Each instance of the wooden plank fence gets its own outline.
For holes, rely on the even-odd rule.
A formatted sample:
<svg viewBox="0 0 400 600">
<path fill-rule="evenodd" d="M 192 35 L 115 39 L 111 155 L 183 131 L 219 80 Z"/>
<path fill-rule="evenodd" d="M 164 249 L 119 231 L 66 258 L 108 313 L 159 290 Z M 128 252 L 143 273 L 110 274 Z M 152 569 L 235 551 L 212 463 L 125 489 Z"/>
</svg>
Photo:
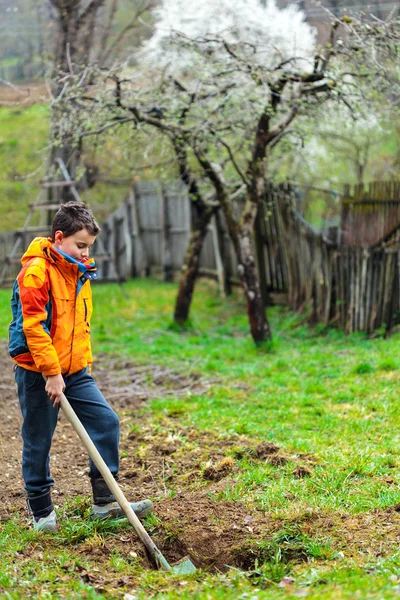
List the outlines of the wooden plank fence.
<svg viewBox="0 0 400 600">
<path fill-rule="evenodd" d="M 114 262 L 119 279 L 124 280 L 132 277 L 149 275 L 154 270 L 163 271 L 166 279 L 171 279 L 173 272 L 179 270 L 182 264 L 191 229 L 190 203 L 185 189 L 180 183 L 163 188 L 159 182 L 139 182 L 131 190 L 129 196 L 115 212 L 102 225 L 100 236 L 104 246 L 111 253 L 112 261 L 106 258 L 98 262 L 99 279 L 115 279 L 115 274 L 110 267 L 110 263 Z M 92 254 L 96 255 L 96 245 Z"/>
<path fill-rule="evenodd" d="M 400 320 L 399 288 L 400 258 L 400 217 L 387 233 L 373 244 L 351 245 L 330 239 L 314 229 L 307 223 L 298 210 L 298 195 L 293 187 L 287 185 L 278 187 L 267 186 L 264 200 L 257 215 L 255 234 L 260 280 L 263 284 L 265 294 L 278 293 L 294 310 L 306 312 L 312 324 L 334 325 L 349 333 L 356 331 L 372 332 L 382 328 L 389 332 Z M 170 279 L 181 267 L 190 235 L 192 214 L 190 201 L 185 188 L 181 183 L 163 187 L 159 182 L 138 182 L 132 188 L 129 196 L 102 226 L 100 237 L 105 252 L 101 255 L 95 245 L 100 280 L 123 280 L 133 277 L 162 273 L 165 279 Z M 231 285 L 238 284 L 236 259 L 222 212 L 217 214 L 210 226 L 204 245 L 200 261 L 201 274 L 217 279 L 223 292 L 228 292 Z M 15 233 L 0 234 L 0 270 L 5 256 L 10 252 L 15 238 Z M 18 270 L 18 265 L 11 265 L 14 278 Z M 241 205 L 239 200 L 234 209 L 240 212 Z M 387 212 L 381 223 L 388 223 Z"/>
<path fill-rule="evenodd" d="M 358 185 L 353 188 L 345 186 L 342 209 L 341 226 L 342 243 L 346 245 L 357 246 L 364 244 L 375 244 L 384 237 L 396 226 L 400 223 L 400 182 L 391 181 L 389 182 L 372 182 L 368 186 Z"/>
<path fill-rule="evenodd" d="M 180 183 L 164 187 L 158 182 L 138 182 L 132 187 L 129 196 L 115 212 L 102 225 L 100 236 L 104 246 L 111 253 L 112 261 L 107 258 L 98 261 L 99 280 L 115 280 L 115 273 L 110 267 L 111 262 L 115 264 L 117 275 L 123 280 L 133 277 L 162 273 L 165 279 L 169 280 L 180 271 L 183 262 L 191 231 L 192 209 L 186 188 Z M 229 285 L 240 283 L 236 275 L 237 267 L 232 244 L 229 237 L 224 217 L 220 214 L 211 221 L 200 259 L 200 275 L 218 279 L 222 289 L 226 291 Z M 95 244 L 93 252 L 94 257 L 98 252 Z"/>
<path fill-rule="evenodd" d="M 286 188 L 269 192 L 275 197 L 275 204 L 279 213 L 280 235 L 284 247 L 282 253 L 286 262 L 287 278 L 288 304 L 297 311 L 310 310 L 310 322 L 329 324 L 331 317 L 331 306 L 333 290 L 333 252 L 334 244 L 320 233 L 316 232 L 303 218 L 292 201 L 290 188 Z"/>
<path fill-rule="evenodd" d="M 347 333 L 358 331 L 372 332 L 382 328 L 389 333 L 394 325 L 400 323 L 399 276 L 400 263 L 399 226 L 388 236 L 374 245 L 368 244 L 356 246 L 335 243 L 313 230 L 302 218 L 291 199 L 291 191 L 289 187 L 284 191 L 276 191 L 276 200 L 282 217 L 284 241 L 288 272 L 288 303 L 295 311 L 307 311 L 311 322 L 336 325 Z"/>
<path fill-rule="evenodd" d="M 388 333 L 395 324 L 399 323 L 399 272 L 400 250 L 396 248 L 385 248 L 379 249 L 366 246 L 364 247 L 343 247 L 341 251 L 335 252 L 335 276 L 337 288 L 336 317 L 339 327 L 349 333 L 356 331 L 365 331 L 369 333 L 382 328 Z"/>
<path fill-rule="evenodd" d="M 6 258 L 11 252 L 14 245 L 15 239 L 15 232 L 0 232 L 0 272 L 2 271 L 5 263 Z M 13 282 L 19 271 L 22 265 L 19 264 L 11 264 L 9 267 L 9 271 L 7 283 L 9 284 Z"/>
</svg>

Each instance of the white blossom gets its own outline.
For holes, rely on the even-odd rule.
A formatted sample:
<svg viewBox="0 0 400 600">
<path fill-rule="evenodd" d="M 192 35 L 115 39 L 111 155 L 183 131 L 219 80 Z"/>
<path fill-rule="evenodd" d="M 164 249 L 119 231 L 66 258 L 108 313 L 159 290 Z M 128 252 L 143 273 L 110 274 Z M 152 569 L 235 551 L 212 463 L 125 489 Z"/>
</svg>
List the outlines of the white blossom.
<svg viewBox="0 0 400 600">
<path fill-rule="evenodd" d="M 291 62 L 291 67 L 295 64 L 305 70 L 311 70 L 316 44 L 316 30 L 304 21 L 305 15 L 294 4 L 282 9 L 278 8 L 275 0 L 269 0 L 264 8 L 258 0 L 204 0 L 200 2 L 187 2 L 187 0 L 164 0 L 163 4 L 156 12 L 157 19 L 153 36 L 144 44 L 143 53 L 154 65 L 165 67 L 169 65 L 170 70 L 174 72 L 185 71 L 197 64 L 194 52 L 186 51 L 180 45 L 170 45 L 171 36 L 175 33 L 182 34 L 192 39 L 219 37 L 232 44 L 243 42 L 249 45 L 248 50 L 254 64 L 259 64 L 269 69 L 289 59 L 297 59 Z"/>
</svg>

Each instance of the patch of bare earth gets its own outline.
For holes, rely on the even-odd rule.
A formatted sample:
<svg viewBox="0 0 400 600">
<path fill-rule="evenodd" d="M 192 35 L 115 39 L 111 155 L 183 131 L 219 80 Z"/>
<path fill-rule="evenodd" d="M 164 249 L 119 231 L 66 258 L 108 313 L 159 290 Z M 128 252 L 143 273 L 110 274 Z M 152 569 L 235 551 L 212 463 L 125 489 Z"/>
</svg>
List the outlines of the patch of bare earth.
<svg viewBox="0 0 400 600">
<path fill-rule="evenodd" d="M 225 570 L 227 565 L 250 568 L 262 553 L 258 542 L 268 540 L 280 529 L 290 524 L 242 503 L 217 501 L 215 496 L 226 487 L 233 486 L 240 467 L 238 461 L 245 456 L 254 461 L 267 461 L 278 469 L 285 467 L 289 459 L 297 464 L 292 474 L 296 477 L 311 477 L 316 458 L 308 455 L 293 457 L 286 454 L 276 445 L 266 442 L 258 444 L 241 436 L 219 436 L 213 432 L 197 430 L 180 424 L 179 413 L 156 421 L 143 410 L 147 399 L 164 397 L 170 394 L 179 397 L 189 393 L 207 393 L 209 384 L 197 375 L 178 374 L 156 365 L 136 365 L 100 356 L 94 372 L 100 388 L 121 417 L 121 456 L 120 485 L 130 500 L 148 497 L 155 499 L 155 514 L 158 518 L 149 532 L 171 563 L 188 555 L 197 566 L 212 570 Z M 369 556 L 386 554 L 399 544 L 400 513 L 393 509 L 373 511 L 359 515 L 326 514 L 321 511 L 312 511 L 294 516 L 292 522 L 308 535 L 329 538 L 334 548 L 350 555 L 361 553 Z M 21 475 L 21 418 L 15 388 L 12 365 L 4 344 L 0 346 L 0 367 L 2 375 L 0 386 L 0 520 L 7 521 L 16 511 L 28 519 Z M 52 448 L 52 473 L 56 481 L 53 498 L 61 513 L 65 500 L 78 495 L 89 496 L 90 488 L 87 472 L 87 457 L 70 425 L 61 413 Z M 93 556 L 97 569 L 79 574 L 83 579 L 95 583 L 99 592 L 102 585 L 129 586 L 130 578 L 107 572 L 110 554 L 117 549 L 128 560 L 140 560 L 144 566 L 150 566 L 146 554 L 133 529 L 129 527 L 104 538 L 100 536 L 77 543 L 74 550 L 77 555 Z M 22 561 L 32 559 L 32 549 L 25 549 L 17 558 Z M 51 547 L 52 539 L 42 537 L 41 548 Z"/>
</svg>

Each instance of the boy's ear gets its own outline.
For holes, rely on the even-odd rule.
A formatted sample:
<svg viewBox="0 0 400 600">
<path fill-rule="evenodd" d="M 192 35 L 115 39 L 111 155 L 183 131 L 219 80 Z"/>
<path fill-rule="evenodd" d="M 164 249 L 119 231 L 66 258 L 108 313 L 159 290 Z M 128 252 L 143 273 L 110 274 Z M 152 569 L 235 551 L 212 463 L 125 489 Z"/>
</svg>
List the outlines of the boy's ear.
<svg viewBox="0 0 400 600">
<path fill-rule="evenodd" d="M 63 232 L 61 230 L 57 230 L 55 233 L 54 238 L 55 243 L 62 243 L 63 239 Z"/>
</svg>

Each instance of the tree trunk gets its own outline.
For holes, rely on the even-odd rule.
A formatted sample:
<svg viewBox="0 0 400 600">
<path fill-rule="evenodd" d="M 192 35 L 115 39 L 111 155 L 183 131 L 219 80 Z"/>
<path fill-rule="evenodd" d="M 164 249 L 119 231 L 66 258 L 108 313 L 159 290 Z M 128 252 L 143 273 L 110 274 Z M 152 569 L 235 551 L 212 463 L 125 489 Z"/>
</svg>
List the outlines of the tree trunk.
<svg viewBox="0 0 400 600">
<path fill-rule="evenodd" d="M 260 345 L 271 340 L 272 336 L 266 313 L 265 306 L 258 273 L 255 249 L 253 239 L 255 220 L 257 212 L 257 204 L 248 197 L 243 209 L 238 229 L 238 243 L 234 244 L 237 255 L 238 265 L 238 271 L 245 294 L 247 306 L 247 312 L 251 334 L 256 345 Z"/>
<path fill-rule="evenodd" d="M 253 185 L 248 187 L 245 205 L 242 211 L 239 224 L 232 210 L 231 200 L 225 184 L 207 157 L 200 153 L 198 149 L 194 149 L 197 159 L 214 186 L 219 204 L 223 209 L 229 232 L 234 248 L 238 265 L 238 272 L 245 294 L 247 305 L 247 311 L 251 334 L 256 345 L 261 345 L 271 340 L 272 336 L 267 317 L 258 277 L 254 246 L 252 239 L 257 211 L 259 202 L 263 201 L 264 179 L 263 166 L 252 179 Z"/>
<path fill-rule="evenodd" d="M 250 330 L 251 334 L 256 345 L 261 345 L 271 340 L 272 336 L 266 313 L 264 300 L 260 284 L 257 268 L 256 255 L 253 238 L 258 205 L 249 190 L 239 223 L 234 219 L 229 203 L 220 198 L 220 202 L 225 214 L 230 236 L 233 244 L 238 265 L 238 274 L 245 293 Z M 257 201 L 262 201 L 261 196 Z"/>
<path fill-rule="evenodd" d="M 175 303 L 174 318 L 174 322 L 180 326 L 184 326 L 188 319 L 196 280 L 198 276 L 200 256 L 204 240 L 207 234 L 208 226 L 215 211 L 215 208 L 208 206 L 204 201 L 200 190 L 196 178 L 191 171 L 188 161 L 186 143 L 184 139 L 178 136 L 172 139 L 172 142 L 178 163 L 180 176 L 183 183 L 187 186 L 192 210 L 192 229 L 189 241 L 181 271 L 180 283 Z M 184 123 L 185 115 L 184 113 L 180 121 Z"/>
<path fill-rule="evenodd" d="M 228 252 L 225 244 L 225 232 L 222 225 L 221 220 L 221 212 L 217 210 L 216 215 L 216 220 L 217 234 L 220 253 L 223 265 L 224 277 L 224 293 L 227 297 L 232 294 L 232 288 L 231 279 L 232 275 L 231 268 L 229 253 L 229 247 Z"/>
<path fill-rule="evenodd" d="M 209 224 L 215 209 L 200 204 L 197 217 L 194 220 L 193 227 L 181 271 L 180 283 L 175 305 L 174 316 L 174 322 L 180 326 L 184 326 L 188 319 L 193 293 L 199 270 L 200 255 L 204 240 L 207 234 Z"/>
</svg>

